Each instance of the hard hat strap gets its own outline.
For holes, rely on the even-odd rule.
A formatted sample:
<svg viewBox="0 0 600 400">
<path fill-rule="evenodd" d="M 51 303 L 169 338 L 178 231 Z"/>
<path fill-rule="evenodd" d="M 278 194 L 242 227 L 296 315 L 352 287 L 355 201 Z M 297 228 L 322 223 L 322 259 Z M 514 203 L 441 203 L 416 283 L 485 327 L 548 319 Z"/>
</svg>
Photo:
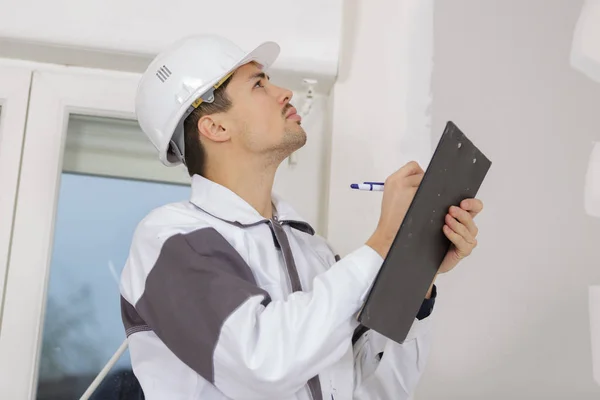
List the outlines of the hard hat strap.
<svg viewBox="0 0 600 400">
<path fill-rule="evenodd" d="M 214 100 L 214 91 L 220 87 L 226 80 L 232 76 L 235 71 L 232 71 L 221 79 L 206 92 L 200 96 L 197 100 L 192 103 L 192 107 L 195 109 L 199 107 L 203 102 L 212 103 Z"/>
</svg>

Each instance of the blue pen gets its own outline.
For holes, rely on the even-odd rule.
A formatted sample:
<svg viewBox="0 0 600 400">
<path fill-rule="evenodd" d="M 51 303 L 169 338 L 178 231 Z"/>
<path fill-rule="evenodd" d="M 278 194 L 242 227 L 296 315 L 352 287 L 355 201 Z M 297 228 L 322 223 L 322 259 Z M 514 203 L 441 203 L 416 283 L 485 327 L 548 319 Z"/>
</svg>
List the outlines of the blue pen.
<svg viewBox="0 0 600 400">
<path fill-rule="evenodd" d="M 360 190 L 373 191 L 383 191 L 384 189 L 384 183 L 382 182 L 365 182 L 362 184 L 357 184 L 355 183 L 350 185 L 352 189 Z"/>
</svg>

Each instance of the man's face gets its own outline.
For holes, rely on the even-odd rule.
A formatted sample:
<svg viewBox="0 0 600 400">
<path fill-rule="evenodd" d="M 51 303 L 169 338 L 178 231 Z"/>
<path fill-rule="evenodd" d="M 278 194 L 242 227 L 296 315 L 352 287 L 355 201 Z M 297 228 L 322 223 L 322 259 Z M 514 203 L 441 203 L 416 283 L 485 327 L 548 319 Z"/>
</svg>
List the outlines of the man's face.
<svg viewBox="0 0 600 400">
<path fill-rule="evenodd" d="M 226 89 L 226 93 L 231 101 L 232 105 L 226 117 L 231 128 L 231 141 L 243 151 L 275 158 L 281 161 L 290 154 L 303 146 L 306 141 L 306 135 L 300 124 L 300 118 L 290 103 L 292 91 L 273 85 L 257 64 L 249 63 L 239 68 L 232 77 Z"/>
</svg>

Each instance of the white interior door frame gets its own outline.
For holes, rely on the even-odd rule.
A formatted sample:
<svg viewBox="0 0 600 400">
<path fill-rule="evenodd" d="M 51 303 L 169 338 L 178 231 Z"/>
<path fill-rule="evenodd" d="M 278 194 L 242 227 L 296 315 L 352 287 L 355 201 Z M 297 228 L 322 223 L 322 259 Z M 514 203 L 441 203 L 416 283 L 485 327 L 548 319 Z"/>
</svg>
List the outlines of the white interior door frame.
<svg viewBox="0 0 600 400">
<path fill-rule="evenodd" d="M 26 117 L 32 71 L 31 69 L 10 66 L 0 65 L 0 197 L 0 332 L 1 325 L 5 283 L 11 239 L 15 203 L 16 199 Z"/>
<path fill-rule="evenodd" d="M 15 215 L 0 342 L 0 393 L 2 398 L 13 399 L 35 399 L 39 357 L 54 230 L 54 225 L 62 167 L 62 162 L 67 125 L 71 114 L 134 119 L 134 100 L 139 78 L 138 74 L 64 67 L 45 71 L 35 71 L 33 75 L 22 161 L 21 174 Z"/>
</svg>

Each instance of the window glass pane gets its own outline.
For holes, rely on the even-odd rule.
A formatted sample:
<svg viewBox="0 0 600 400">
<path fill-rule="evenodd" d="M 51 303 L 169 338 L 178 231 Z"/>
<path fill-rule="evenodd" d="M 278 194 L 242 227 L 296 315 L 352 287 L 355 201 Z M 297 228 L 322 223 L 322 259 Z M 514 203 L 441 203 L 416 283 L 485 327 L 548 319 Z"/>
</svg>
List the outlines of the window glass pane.
<svg viewBox="0 0 600 400">
<path fill-rule="evenodd" d="M 48 288 L 41 357 L 39 365 L 38 399 L 78 399 L 126 338 L 121 321 L 119 285 L 120 274 L 126 260 L 135 227 L 151 210 L 164 204 L 188 199 L 190 188 L 184 185 L 96 176 L 63 172 L 56 217 L 53 250 Z M 137 387 L 137 382 L 131 376 L 130 358 L 127 351 L 111 371 L 110 379 L 114 388 Z M 113 387 L 105 381 L 103 388 Z M 105 399 L 110 397 L 94 397 Z"/>
<path fill-rule="evenodd" d="M 138 382 L 129 365 L 129 351 L 127 350 L 121 357 L 117 364 L 112 368 L 104 379 L 92 394 L 89 400 L 144 400 L 144 395 Z M 89 379 L 83 379 L 76 376 L 69 380 L 58 380 L 40 381 L 37 398 L 39 400 L 48 400 L 79 399 L 82 394 L 86 391 L 90 384 Z"/>
</svg>

